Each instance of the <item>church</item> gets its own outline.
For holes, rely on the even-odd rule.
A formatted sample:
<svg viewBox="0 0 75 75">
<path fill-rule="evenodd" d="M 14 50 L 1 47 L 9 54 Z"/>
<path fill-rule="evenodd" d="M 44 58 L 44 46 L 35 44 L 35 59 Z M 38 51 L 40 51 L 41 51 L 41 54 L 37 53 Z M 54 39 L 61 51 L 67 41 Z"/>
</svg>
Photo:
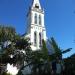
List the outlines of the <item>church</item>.
<svg viewBox="0 0 75 75">
<path fill-rule="evenodd" d="M 50 54 L 53 52 L 52 46 L 50 46 L 50 42 L 49 44 L 46 34 L 46 30 L 44 20 L 44 11 L 40 4 L 40 0 L 32 0 L 32 4 L 30 8 L 29 9 L 28 13 L 27 14 L 27 30 L 25 35 L 23 35 L 23 38 L 26 38 L 24 39 L 28 38 L 30 43 L 31 43 L 31 48 L 33 51 L 40 50 L 42 45 L 42 38 L 45 42 L 46 40 L 46 44 Z M 23 74 L 24 75 L 30 74 L 31 73 L 31 69 L 33 65 L 32 64 L 30 69 L 30 66 L 26 66 L 30 63 L 26 63 L 28 62 L 24 61 L 24 67 L 21 71 Z M 18 73 L 19 69 L 18 70 L 16 66 L 13 67 L 13 65 L 9 64 L 7 66 L 8 73 L 12 73 L 10 74 L 15 75 Z"/>
<path fill-rule="evenodd" d="M 30 8 L 29 9 L 28 13 L 27 14 L 27 27 L 26 36 L 25 34 L 24 38 L 29 38 L 30 39 L 31 47 L 32 50 L 35 51 L 40 49 L 42 45 L 42 39 L 46 41 L 46 37 L 47 39 L 46 34 L 46 30 L 44 20 L 44 12 L 43 8 L 42 8 L 39 0 L 32 0 L 32 4 Z"/>
</svg>

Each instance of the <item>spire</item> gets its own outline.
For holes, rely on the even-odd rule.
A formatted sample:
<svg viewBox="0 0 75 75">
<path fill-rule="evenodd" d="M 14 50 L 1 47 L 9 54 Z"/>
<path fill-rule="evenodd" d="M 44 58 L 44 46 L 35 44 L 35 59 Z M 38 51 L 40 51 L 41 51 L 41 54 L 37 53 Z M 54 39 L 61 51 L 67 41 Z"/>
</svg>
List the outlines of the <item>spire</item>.
<svg viewBox="0 0 75 75">
<path fill-rule="evenodd" d="M 32 8 L 37 8 L 41 9 L 40 1 L 38 0 L 33 0 L 32 4 Z"/>
</svg>

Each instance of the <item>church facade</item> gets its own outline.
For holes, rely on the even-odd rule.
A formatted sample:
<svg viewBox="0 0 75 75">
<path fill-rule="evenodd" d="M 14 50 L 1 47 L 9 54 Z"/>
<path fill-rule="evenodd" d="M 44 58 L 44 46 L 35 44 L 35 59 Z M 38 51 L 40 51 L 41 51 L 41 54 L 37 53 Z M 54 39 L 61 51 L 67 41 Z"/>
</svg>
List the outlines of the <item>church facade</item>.
<svg viewBox="0 0 75 75">
<path fill-rule="evenodd" d="M 40 1 L 38 0 L 33 0 L 31 7 L 30 7 L 28 12 L 27 15 L 27 22 L 28 20 L 27 25 L 27 32 L 25 33 L 27 33 L 25 37 L 28 37 L 30 39 L 31 47 L 33 51 L 38 50 L 41 48 L 42 44 L 42 40 L 43 38 L 46 42 L 46 30 L 44 22 L 44 11 L 41 6 L 40 3 Z"/>
</svg>

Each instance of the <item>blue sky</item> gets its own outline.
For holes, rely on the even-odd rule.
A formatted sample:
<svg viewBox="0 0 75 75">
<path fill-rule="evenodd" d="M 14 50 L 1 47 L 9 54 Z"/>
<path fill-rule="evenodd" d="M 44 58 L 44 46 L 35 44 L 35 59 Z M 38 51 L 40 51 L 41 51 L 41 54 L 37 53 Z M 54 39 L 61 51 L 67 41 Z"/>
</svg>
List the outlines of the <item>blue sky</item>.
<svg viewBox="0 0 75 75">
<path fill-rule="evenodd" d="M 75 0 L 40 0 L 41 2 L 41 4 L 45 11 L 45 24 L 47 32 L 48 39 L 49 38 L 53 36 L 57 42 L 61 49 L 73 48 L 71 52 L 68 53 L 63 56 L 64 57 L 70 56 L 71 54 L 75 53 L 75 40 L 74 42 L 75 38 L 75 12 L 74 14 L 75 10 Z M 27 21 L 26 19 L 26 15 L 28 11 L 28 9 L 31 4 L 32 0 L 0 0 L 0 24 L 5 25 L 10 25 L 16 28 L 16 31 L 21 34 L 25 33 Z"/>
</svg>

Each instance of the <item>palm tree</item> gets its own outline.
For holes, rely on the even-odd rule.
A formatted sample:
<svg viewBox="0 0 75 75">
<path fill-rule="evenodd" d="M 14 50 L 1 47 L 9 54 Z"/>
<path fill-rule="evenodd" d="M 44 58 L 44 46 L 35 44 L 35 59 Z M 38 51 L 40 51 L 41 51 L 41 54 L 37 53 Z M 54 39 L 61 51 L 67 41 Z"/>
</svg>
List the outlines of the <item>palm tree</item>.
<svg viewBox="0 0 75 75">
<path fill-rule="evenodd" d="M 70 51 L 71 51 L 72 48 L 69 48 L 65 50 L 60 49 L 60 48 L 56 42 L 52 36 L 50 41 L 49 39 L 49 41 L 54 51 L 55 60 L 58 56 L 59 59 L 62 59 L 62 54 L 66 53 Z"/>
<path fill-rule="evenodd" d="M 65 70 L 64 69 L 64 61 L 63 63 L 64 60 L 62 58 L 62 54 L 66 53 L 70 51 L 71 51 L 72 48 L 68 48 L 68 49 L 62 51 L 62 49 L 60 49 L 60 48 L 57 44 L 53 37 L 52 36 L 51 40 L 49 40 L 50 43 L 54 51 L 54 54 L 51 55 L 53 59 L 53 61 L 54 59 L 56 63 L 59 63 L 59 60 L 61 60 L 61 63 L 60 64 L 62 68 L 61 71 Z"/>
</svg>

